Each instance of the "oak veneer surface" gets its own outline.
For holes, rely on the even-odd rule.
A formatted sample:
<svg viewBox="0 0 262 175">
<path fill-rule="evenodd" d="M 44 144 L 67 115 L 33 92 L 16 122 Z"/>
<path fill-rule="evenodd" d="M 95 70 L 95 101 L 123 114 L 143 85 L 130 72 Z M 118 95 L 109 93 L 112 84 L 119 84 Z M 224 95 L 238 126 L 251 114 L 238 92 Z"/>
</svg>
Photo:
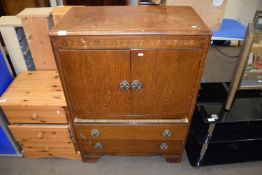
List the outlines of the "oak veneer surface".
<svg viewBox="0 0 262 175">
<path fill-rule="evenodd" d="M 185 119 L 190 122 L 202 76 L 207 51 L 210 41 L 211 32 L 194 10 L 190 7 L 72 7 L 68 13 L 51 29 L 50 34 L 58 68 L 69 109 L 70 122 L 74 129 L 77 143 L 84 161 L 91 162 L 95 161 L 101 155 L 164 155 L 168 161 L 179 161 L 183 151 L 184 141 L 189 126 L 180 122 Z M 175 136 L 165 139 L 162 132 L 163 128 L 172 130 Z M 124 79 L 131 85 L 128 90 L 121 89 L 120 84 Z M 90 135 L 91 129 L 98 129 L 101 135 L 93 139 L 94 135 Z M 142 85 L 140 89 L 135 88 L 133 81 L 138 79 Z M 159 147 L 164 143 L 168 148 Z"/>
<path fill-rule="evenodd" d="M 177 125 L 171 124 L 140 124 L 136 125 L 124 124 L 90 124 L 86 125 L 82 124 L 74 124 L 75 128 L 77 135 L 77 136 L 80 141 L 80 143 L 86 143 L 89 139 L 104 140 L 102 139 L 123 140 L 183 140 L 185 139 L 188 128 L 188 124 L 175 124 Z M 92 137 L 90 134 L 93 129 L 95 129 L 99 131 L 99 136 L 97 137 Z M 168 137 L 163 137 L 163 131 L 165 130 L 168 129 L 171 133 L 172 134 Z"/>
<path fill-rule="evenodd" d="M 54 7 L 52 10 L 52 14 L 54 25 L 56 25 L 63 16 L 65 14 L 73 7 L 71 6 L 56 6 L 58 7 Z"/>
<path fill-rule="evenodd" d="M 67 84 L 66 88 L 70 97 L 71 103 L 78 104 L 73 106 L 74 113 L 76 114 L 75 118 L 84 118 L 87 116 L 95 117 L 96 116 L 104 116 L 126 115 L 130 113 L 130 106 L 127 100 L 129 98 L 130 92 L 124 92 L 119 90 L 119 82 L 125 79 L 129 79 L 129 74 L 130 70 L 129 63 L 129 50 L 108 50 L 104 51 L 94 50 L 92 51 L 61 51 L 59 54 L 62 60 L 63 66 L 63 71 L 65 76 L 65 80 Z"/>
<path fill-rule="evenodd" d="M 146 7 L 142 6 L 135 7 L 131 6 L 121 6 L 117 7 L 109 6 L 104 7 L 74 7 L 70 9 L 58 23 L 58 24 L 53 27 L 50 32 L 51 35 L 57 35 L 59 31 L 64 31 L 68 35 L 111 35 L 142 34 L 144 35 L 149 34 L 163 34 L 186 35 L 206 35 L 211 34 L 209 28 L 204 23 L 195 11 L 191 7 L 167 6 Z"/>
<path fill-rule="evenodd" d="M 81 150 L 84 154 L 109 155 L 127 155 L 131 156 L 142 155 L 181 155 L 183 149 L 183 145 L 184 145 L 182 141 L 169 141 L 147 140 L 131 140 L 133 141 L 127 140 L 91 140 L 86 144 L 81 145 Z M 161 150 L 160 146 L 162 142 L 168 144 L 168 149 L 166 150 Z M 102 145 L 102 149 L 95 149 L 95 144 L 97 143 L 101 143 Z"/>
<path fill-rule="evenodd" d="M 142 88 L 138 91 L 131 91 L 131 114 L 139 116 L 148 116 L 158 118 L 185 118 L 189 116 L 189 111 L 191 107 L 196 82 L 195 81 L 198 77 L 198 71 L 200 67 L 201 55 L 202 54 L 201 50 L 175 49 L 170 50 L 160 49 L 154 50 L 131 50 L 131 67 L 132 67 L 130 75 L 132 80 L 139 80 L 142 84 Z M 143 57 L 139 56 L 139 53 L 143 53 Z"/>
<path fill-rule="evenodd" d="M 64 4 L 69 5 L 78 5 L 95 6 L 103 6 L 120 5 L 127 5 L 129 4 L 129 0 L 66 0 L 66 2 L 64 2 Z"/>
<path fill-rule="evenodd" d="M 49 1 L 47 0 L 1 0 L 0 2 L 4 9 L 5 13 L 5 15 L 16 15 L 24 9 L 30 7 L 48 7 L 49 5 Z"/>
</svg>

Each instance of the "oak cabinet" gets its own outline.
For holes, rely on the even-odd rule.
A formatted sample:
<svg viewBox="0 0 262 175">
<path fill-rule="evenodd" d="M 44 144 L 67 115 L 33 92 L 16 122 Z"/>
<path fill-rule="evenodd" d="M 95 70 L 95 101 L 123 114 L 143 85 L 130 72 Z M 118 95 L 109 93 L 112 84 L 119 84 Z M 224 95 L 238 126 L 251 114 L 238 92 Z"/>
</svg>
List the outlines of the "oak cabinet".
<svg viewBox="0 0 262 175">
<path fill-rule="evenodd" d="M 154 117 L 161 118 L 183 118 L 187 117 L 192 101 L 193 93 L 195 86 L 195 82 L 189 79 L 197 79 L 197 74 L 201 59 L 201 50 L 171 49 L 156 49 L 154 50 L 86 50 L 82 51 L 76 50 L 59 51 L 59 57 L 63 70 L 69 97 L 72 103 L 77 105 L 72 105 L 74 117 L 83 119 L 88 118 L 150 118 Z"/>
<path fill-rule="evenodd" d="M 207 50 L 210 40 L 210 31 L 191 7 L 74 7 L 51 29 L 50 34 L 58 68 L 64 90 L 70 116 L 70 122 L 74 129 L 76 140 L 84 161 L 93 162 L 102 155 L 162 155 L 170 162 L 177 162 L 181 158 L 187 133 L 195 103 L 203 71 Z M 117 21 L 114 16 L 118 16 Z"/>
</svg>

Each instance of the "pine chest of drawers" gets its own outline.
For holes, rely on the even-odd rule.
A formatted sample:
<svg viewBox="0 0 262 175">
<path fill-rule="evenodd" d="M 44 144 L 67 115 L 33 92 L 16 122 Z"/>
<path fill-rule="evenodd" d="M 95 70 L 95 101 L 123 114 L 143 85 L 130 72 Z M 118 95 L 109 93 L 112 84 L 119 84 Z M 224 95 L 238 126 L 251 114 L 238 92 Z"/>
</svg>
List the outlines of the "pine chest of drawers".
<svg viewBox="0 0 262 175">
<path fill-rule="evenodd" d="M 161 155 L 171 162 L 175 162 L 180 160 L 192 115 L 203 70 L 211 33 L 205 24 L 191 7 L 127 7 L 74 7 L 51 29 L 50 34 L 58 68 L 66 98 L 70 115 L 70 121 L 74 129 L 76 139 L 84 161 L 92 162 L 102 155 Z"/>
<path fill-rule="evenodd" d="M 63 91 L 62 90 L 60 79 L 57 71 L 36 71 L 34 72 L 23 72 L 18 75 L 10 86 L 0 99 L 1 101 L 0 105 L 9 123 L 9 128 L 14 138 L 18 142 L 22 149 L 24 156 L 28 158 L 53 157 L 59 157 L 73 159 L 78 159 L 81 157 L 77 154 L 70 132 L 66 112 L 66 104 Z"/>
</svg>

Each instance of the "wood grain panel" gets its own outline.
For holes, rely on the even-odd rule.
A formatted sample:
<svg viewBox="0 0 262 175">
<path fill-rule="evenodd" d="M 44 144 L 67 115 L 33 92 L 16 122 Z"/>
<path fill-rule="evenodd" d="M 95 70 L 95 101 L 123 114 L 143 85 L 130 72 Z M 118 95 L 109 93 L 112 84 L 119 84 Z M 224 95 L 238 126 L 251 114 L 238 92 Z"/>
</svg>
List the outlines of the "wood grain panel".
<svg viewBox="0 0 262 175">
<path fill-rule="evenodd" d="M 53 142 L 55 141 L 49 142 L 26 142 L 21 144 L 21 145 L 23 149 L 35 149 L 52 150 L 57 150 L 57 151 L 61 150 L 65 151 L 66 150 L 70 151 L 75 150 L 74 146 L 72 142 L 73 141 L 67 141 L 67 143 L 65 139 L 65 142 Z"/>
<path fill-rule="evenodd" d="M 72 7 L 73 6 L 56 6 L 58 7 L 54 7 L 52 11 L 52 16 L 54 24 L 55 26 L 59 21 Z"/>
<path fill-rule="evenodd" d="M 2 96 L 0 97 L 1 101 L 0 105 L 2 106 L 25 107 L 36 107 L 41 108 L 56 107 L 61 108 L 59 107 L 64 107 L 67 105 L 66 103 L 59 76 L 57 71 L 32 71 L 30 72 L 21 72 L 15 79 Z"/>
<path fill-rule="evenodd" d="M 243 75 L 243 72 L 246 65 L 248 61 L 248 57 L 250 53 L 252 47 L 252 43 L 254 38 L 255 30 L 253 24 L 249 24 L 247 29 L 243 45 L 242 45 L 240 54 L 237 65 L 236 66 L 230 84 L 229 91 L 225 107 L 228 110 L 230 110 L 237 90 L 239 89 L 240 82 Z"/>
<path fill-rule="evenodd" d="M 48 7 L 49 5 L 49 1 L 47 0 L 1 0 L 1 5 L 3 6 L 5 13 L 5 15 L 16 15 L 20 12 L 26 8 L 31 7 Z"/>
<path fill-rule="evenodd" d="M 16 141 L 17 141 L 21 144 L 34 143 L 47 143 L 52 142 L 56 143 L 60 142 L 64 143 L 67 142 L 71 142 L 71 140 L 69 134 L 68 126 L 66 125 L 17 125 L 9 125 L 9 129 L 10 129 Z"/>
<path fill-rule="evenodd" d="M 183 36 L 161 35 L 144 35 L 146 36 L 133 35 L 121 36 L 117 35 L 115 36 L 76 36 L 72 37 L 68 36 L 63 36 L 54 38 L 54 42 L 55 42 L 59 49 L 71 49 L 69 50 L 76 49 L 131 49 L 129 48 L 138 49 L 156 49 L 160 48 L 173 49 L 185 48 L 187 49 L 191 48 L 195 49 L 198 48 L 200 49 L 205 47 L 206 37 L 200 36 Z"/>
<path fill-rule="evenodd" d="M 63 72 L 66 84 L 66 88 L 71 104 L 73 104 L 73 118 L 89 118 L 126 115 L 129 114 L 130 109 L 129 102 L 130 91 L 121 91 L 119 85 L 124 80 L 129 80 L 130 72 L 130 64 L 129 50 L 90 50 L 82 51 L 59 51 L 60 58 L 59 61 L 63 67 Z"/>
<path fill-rule="evenodd" d="M 80 119 L 76 118 L 74 121 L 75 124 L 188 124 L 189 122 L 187 118 L 175 119 Z"/>
<path fill-rule="evenodd" d="M 64 107 L 53 107 L 48 106 L 44 107 L 45 106 L 40 107 L 30 106 L 2 106 L 4 113 L 8 120 L 11 124 L 18 123 L 67 123 L 66 113 Z"/>
<path fill-rule="evenodd" d="M 57 70 L 54 56 L 50 40 L 49 35 L 48 36 L 49 29 L 52 25 L 52 21 L 51 17 L 22 17 L 23 28 L 24 28 L 26 35 L 29 47 L 32 54 L 36 70 Z"/>
<path fill-rule="evenodd" d="M 24 148 L 23 153 L 26 158 L 38 158 L 53 157 L 64 158 L 76 160 L 81 160 L 81 156 L 74 151 L 66 150 L 52 150 L 34 149 L 25 149 Z"/>
<path fill-rule="evenodd" d="M 78 139 L 82 145 L 84 143 L 88 144 L 90 138 L 91 139 L 99 139 L 126 140 L 184 140 L 187 133 L 188 125 L 186 124 L 142 124 L 138 125 L 122 124 L 90 124 L 86 125 L 82 124 L 75 124 L 74 126 Z M 92 137 L 90 133 L 94 129 L 95 129 L 100 132 L 98 137 Z M 172 133 L 170 137 L 165 137 L 163 136 L 163 132 L 164 130 L 168 130 Z"/>
<path fill-rule="evenodd" d="M 132 116 L 140 116 L 144 118 L 148 116 L 160 118 L 183 118 L 188 117 L 191 105 L 195 87 L 200 64 L 202 51 L 196 49 L 194 50 L 178 49 L 176 50 L 135 50 L 131 51 L 131 61 L 132 67 L 131 72 L 132 80 L 138 80 L 142 83 L 142 87 L 139 91 L 133 90 L 132 93 L 131 98 L 132 104 Z M 143 54 L 143 56 L 139 56 L 139 54 Z"/>
<path fill-rule="evenodd" d="M 62 18 L 58 24 L 51 29 L 50 34 L 53 35 L 57 35 L 59 31 L 66 31 L 66 35 L 132 35 L 136 34 L 143 35 L 153 34 L 178 35 L 205 35 L 210 34 L 210 30 L 204 23 L 195 11 L 189 6 L 180 7 L 176 6 L 171 7 L 165 6 L 155 7 L 147 7 L 141 6 L 137 7 L 129 6 L 120 6 L 116 7 L 110 6 L 104 7 L 77 7 L 71 8 L 69 12 Z"/>
<path fill-rule="evenodd" d="M 170 154 L 172 155 L 177 154 L 181 155 L 181 151 L 183 150 L 183 142 L 179 141 L 149 141 L 151 140 L 145 141 L 140 141 L 136 140 L 132 141 L 124 140 L 102 140 L 96 141 L 98 140 L 93 140 L 88 143 L 90 144 L 81 145 L 80 148 L 85 156 L 85 154 L 106 155 L 133 155 L 131 156 L 140 155 L 165 155 Z M 163 143 L 167 143 L 168 145 L 168 149 L 164 151 L 160 149 L 160 144 Z M 98 150 L 94 148 L 96 143 L 101 143 L 102 145 L 102 149 Z"/>
<path fill-rule="evenodd" d="M 129 0 L 66 0 L 66 5 L 78 5 L 95 6 L 104 6 L 121 5 L 127 5 L 129 4 Z"/>
</svg>

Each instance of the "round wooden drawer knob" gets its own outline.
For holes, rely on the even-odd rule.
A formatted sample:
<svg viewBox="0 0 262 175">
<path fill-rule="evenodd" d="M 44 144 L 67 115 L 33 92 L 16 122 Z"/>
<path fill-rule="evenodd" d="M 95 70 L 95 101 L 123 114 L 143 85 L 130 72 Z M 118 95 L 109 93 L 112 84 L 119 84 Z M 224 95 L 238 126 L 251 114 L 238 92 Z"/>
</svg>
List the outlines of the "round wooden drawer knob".
<svg viewBox="0 0 262 175">
<path fill-rule="evenodd" d="M 36 113 L 33 113 L 31 117 L 32 120 L 34 120 L 38 119 L 38 117 Z"/>
<path fill-rule="evenodd" d="M 43 133 L 38 133 L 37 136 L 39 139 L 43 139 L 44 136 Z"/>
</svg>

